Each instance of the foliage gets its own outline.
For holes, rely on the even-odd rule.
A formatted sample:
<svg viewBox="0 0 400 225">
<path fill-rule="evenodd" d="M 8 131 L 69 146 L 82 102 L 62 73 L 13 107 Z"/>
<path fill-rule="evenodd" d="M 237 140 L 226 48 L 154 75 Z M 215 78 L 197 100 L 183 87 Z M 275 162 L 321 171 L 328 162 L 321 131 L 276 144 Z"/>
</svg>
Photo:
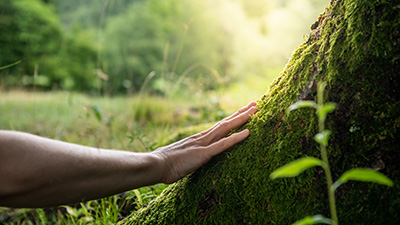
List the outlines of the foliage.
<svg viewBox="0 0 400 225">
<path fill-rule="evenodd" d="M 1 64 L 9 64 L 21 59 L 29 62 L 24 62 L 20 69 L 24 71 L 34 71 L 34 65 L 40 57 L 52 57 L 55 53 L 57 48 L 61 41 L 61 34 L 57 24 L 57 17 L 49 6 L 44 5 L 40 0 L 28 1 L 23 0 L 11 1 L 7 0 L 1 2 L 2 15 L 1 17 L 0 35 L 2 46 L 2 52 L 0 60 Z"/>
<path fill-rule="evenodd" d="M 109 20 L 106 25 L 105 34 L 105 41 L 109 43 L 105 50 L 104 63 L 106 73 L 110 74 L 110 87 L 124 89 L 123 84 L 126 79 L 131 85 L 126 87 L 138 91 L 148 76 L 154 71 L 156 77 L 149 81 L 159 80 L 152 85 L 154 91 L 163 94 L 168 94 L 174 87 L 176 83 L 182 83 L 186 79 L 204 86 L 208 89 L 213 88 L 219 82 L 223 59 L 230 60 L 226 54 L 214 50 L 219 48 L 228 49 L 231 44 L 228 37 L 215 38 L 211 36 L 219 25 L 206 20 L 200 13 L 209 9 L 206 3 L 181 2 L 174 0 L 163 1 L 157 0 L 133 3 L 127 11 Z"/>
<path fill-rule="evenodd" d="M 131 3 L 140 1 L 144 0 L 87 0 L 83 1 L 79 0 L 71 0 L 67 1 L 59 0 L 52 0 L 58 14 L 59 14 L 62 25 L 65 30 L 73 33 L 75 29 L 82 29 L 86 30 L 89 29 L 98 28 L 104 25 L 103 23 L 99 23 L 100 18 L 103 18 L 103 22 L 106 16 L 114 16 L 119 14 L 125 11 Z"/>
<path fill-rule="evenodd" d="M 219 89 L 254 74 L 268 76 L 267 70 L 282 67 L 291 49 L 301 41 L 301 35 L 308 29 L 307 25 L 323 4 L 321 1 L 309 0 L 279 2 L 275 0 L 240 1 L 226 0 L 216 2 L 211 0 L 199 1 L 153 0 L 149 1 L 137 0 L 66 1 L 56 0 L 46 1 L 6 0 L 2 2 L 0 37 L 4 54 L 0 61 L 2 65 L 21 60 L 21 64 L 14 69 L 3 71 L 2 86 L 7 89 L 17 86 L 36 87 L 48 89 L 57 88 L 90 92 L 95 88 L 100 93 L 112 94 L 121 93 L 138 93 L 145 87 L 148 92 L 170 96 L 193 94 L 201 95 L 206 91 Z M 29 20 L 17 19 L 29 15 Z M 298 37 L 296 42 L 292 37 Z"/>
<path fill-rule="evenodd" d="M 62 33 L 58 19 L 53 7 L 38 0 L 19 0 L 11 1 L 7 0 L 0 3 L 1 12 L 0 23 L 0 42 L 2 46 L 2 53 L 0 57 L 0 64 L 5 65 L 19 60 L 22 62 L 15 67 L 10 68 L 1 72 L 7 76 L 5 82 L 10 86 L 20 86 L 24 85 L 29 86 L 35 85 L 47 89 L 55 87 L 69 89 L 69 88 L 80 89 L 86 89 L 93 86 L 93 57 L 95 54 L 91 45 L 81 39 L 75 38 L 80 36 L 77 34 L 72 37 L 65 37 Z M 38 78 L 42 78 L 45 82 L 41 82 Z M 23 77 L 25 82 L 20 82 Z"/>
<path fill-rule="evenodd" d="M 123 92 L 128 91 L 128 93 L 139 92 L 145 82 L 149 85 L 148 89 L 154 93 L 168 95 L 182 95 L 196 93 L 202 90 L 214 90 L 238 80 L 242 80 L 249 75 L 254 73 L 265 76 L 267 69 L 283 65 L 290 51 L 297 43 L 293 43 L 293 37 L 298 37 L 299 43 L 308 23 L 300 23 L 300 21 L 307 20 L 311 21 L 323 4 L 319 1 L 303 0 L 299 5 L 292 0 L 282 4 L 274 0 L 259 0 L 251 2 L 226 0 L 217 2 L 213 1 L 194 1 L 178 2 L 173 0 L 161 1 L 126 1 L 104 0 L 100 1 L 58 1 L 56 5 L 62 19 L 64 27 L 69 31 L 76 27 L 96 30 L 98 34 L 94 41 L 99 44 L 98 55 L 98 65 L 110 78 L 103 87 L 107 93 Z M 286 30 L 279 32 L 279 23 L 285 23 Z M 287 16 L 294 13 L 298 16 L 289 20 Z M 285 12 L 267 16 L 274 11 Z M 290 39 L 289 43 L 282 42 L 283 36 L 285 41 Z M 299 32 L 299 35 L 290 35 L 294 32 Z M 276 42 L 281 43 L 279 49 Z"/>
<path fill-rule="evenodd" d="M 312 157 L 304 157 L 291 162 L 281 167 L 276 170 L 270 175 L 271 179 L 273 179 L 281 177 L 294 177 L 298 175 L 305 170 L 316 166 L 322 166 L 324 165 L 322 161 L 316 158 Z"/>
</svg>

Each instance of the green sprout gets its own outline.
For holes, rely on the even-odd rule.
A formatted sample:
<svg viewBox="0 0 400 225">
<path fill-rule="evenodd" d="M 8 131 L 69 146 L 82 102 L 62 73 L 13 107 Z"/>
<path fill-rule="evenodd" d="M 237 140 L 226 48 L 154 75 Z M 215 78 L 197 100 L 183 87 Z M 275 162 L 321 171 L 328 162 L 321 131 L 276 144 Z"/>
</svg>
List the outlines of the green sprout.
<svg viewBox="0 0 400 225">
<path fill-rule="evenodd" d="M 335 201 L 335 190 L 341 185 L 351 180 L 376 183 L 389 186 L 393 186 L 393 181 L 392 181 L 384 175 L 372 169 L 362 168 L 357 168 L 346 171 L 335 183 L 333 183 L 326 149 L 328 145 L 328 141 L 331 133 L 331 131 L 325 129 L 325 122 L 328 114 L 336 110 L 337 104 L 331 102 L 323 103 L 323 93 L 326 86 L 326 82 L 322 82 L 318 85 L 317 98 L 317 104 L 313 101 L 306 101 L 300 100 L 290 106 L 286 111 L 287 114 L 294 110 L 309 107 L 316 109 L 316 113 L 318 120 L 319 133 L 314 136 L 315 141 L 320 144 L 321 156 L 321 160 L 313 157 L 304 157 L 293 161 L 277 169 L 269 175 L 271 179 L 287 177 L 295 177 L 305 170 L 317 166 L 321 166 L 324 170 L 327 182 L 328 194 L 331 218 L 326 218 L 321 215 L 309 216 L 295 222 L 294 225 L 303 225 L 320 223 L 327 224 L 339 225 Z"/>
</svg>

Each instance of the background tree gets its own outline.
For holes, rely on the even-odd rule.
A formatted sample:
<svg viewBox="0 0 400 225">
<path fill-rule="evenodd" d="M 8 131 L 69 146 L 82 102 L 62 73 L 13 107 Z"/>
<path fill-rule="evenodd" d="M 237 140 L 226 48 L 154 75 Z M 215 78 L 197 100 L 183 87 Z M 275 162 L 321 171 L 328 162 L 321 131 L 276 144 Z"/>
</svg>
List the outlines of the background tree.
<svg viewBox="0 0 400 225">
<path fill-rule="evenodd" d="M 168 187 L 161 196 L 120 224 L 249 224 L 289 224 L 308 215 L 319 213 L 329 216 L 325 181 L 321 169 L 308 170 L 294 179 L 269 180 L 269 175 L 277 168 L 295 159 L 305 156 L 318 157 L 319 152 L 313 138 L 317 131 L 317 121 L 312 110 L 293 111 L 287 118 L 284 111 L 297 100 L 313 100 L 316 94 L 316 84 L 326 80 L 329 86 L 325 92 L 325 101 L 338 102 L 338 108 L 327 119 L 327 128 L 333 132 L 327 151 L 330 157 L 332 175 L 335 181 L 347 169 L 366 166 L 382 173 L 394 180 L 394 187 L 381 186 L 373 183 L 349 182 L 337 188 L 336 195 L 339 220 L 341 224 L 400 224 L 400 217 L 397 212 L 400 208 L 400 170 L 399 166 L 400 146 L 398 139 L 400 135 L 400 80 L 399 76 L 400 66 L 400 5 L 397 1 L 365 0 L 335 0 L 325 11 L 312 26 L 313 31 L 305 42 L 296 49 L 280 77 L 271 84 L 267 93 L 258 103 L 259 112 L 243 127 L 252 130 L 248 139 L 210 161 L 207 165 L 181 181 Z"/>
<path fill-rule="evenodd" d="M 0 41 L 2 54 L 0 56 L 0 65 L 7 65 L 20 60 L 21 62 L 18 66 L 10 68 L 1 72 L 4 74 L 9 74 L 6 82 L 11 86 L 20 85 L 33 85 L 34 80 L 37 86 L 41 86 L 44 88 L 68 88 L 85 89 L 93 86 L 93 80 L 94 76 L 93 69 L 90 65 L 94 59 L 95 53 L 92 45 L 82 39 L 76 38 L 79 34 L 72 36 L 64 36 L 59 24 L 57 16 L 52 5 L 39 0 L 17 0 L 9 1 L 7 0 L 0 3 L 1 14 L 0 21 Z M 40 78 L 33 78 L 34 72 Z"/>
<path fill-rule="evenodd" d="M 0 62 L 2 65 L 21 60 L 20 64 L 2 72 L 2 83 L 5 88 L 11 88 L 16 85 L 32 85 L 35 65 L 41 82 L 41 86 L 48 89 L 59 88 L 91 91 L 94 87 L 103 89 L 108 93 L 135 93 L 142 89 L 165 95 L 176 92 L 176 96 L 183 96 L 188 93 L 203 96 L 206 91 L 218 89 L 248 78 L 250 76 L 275 77 L 274 71 L 285 63 L 291 49 L 300 42 L 305 28 L 299 21 L 307 21 L 321 9 L 325 2 L 317 0 L 268 0 L 242 1 L 228 0 L 214 1 L 210 0 L 184 1 L 169 0 L 165 1 L 155 0 L 148 1 L 136 0 L 89 0 L 85 1 L 37 0 L 30 1 L 22 0 L 11 1 L 5 0 L 0 4 L 1 38 L 1 49 L 6 53 Z M 99 86 L 97 75 L 104 78 L 108 77 L 104 87 Z M 284 30 L 285 34 L 281 35 L 279 30 Z M 298 37 L 297 41 L 291 37 Z"/>
<path fill-rule="evenodd" d="M 186 72 L 190 69 L 190 81 L 194 83 L 197 78 L 203 81 L 195 83 L 210 88 L 218 82 L 219 74 L 226 74 L 223 64 L 230 64 L 224 60 L 230 61 L 229 48 L 232 44 L 229 32 L 218 39 L 214 36 L 221 35 L 218 31 L 220 24 L 211 20 L 218 18 L 213 14 L 211 19 L 206 19 L 202 12 L 207 10 L 208 4 L 199 2 L 194 3 L 171 0 L 166 1 L 152 0 L 133 4 L 126 12 L 109 20 L 106 26 L 105 35 L 105 40 L 108 44 L 105 50 L 104 66 L 106 72 L 110 74 L 112 86 L 121 88 L 124 80 L 130 81 L 134 89 L 139 90 L 151 71 L 155 71 L 157 77 L 153 80 L 159 80 L 154 86 L 155 90 L 164 94 L 170 90 L 179 79 L 185 76 Z"/>
</svg>

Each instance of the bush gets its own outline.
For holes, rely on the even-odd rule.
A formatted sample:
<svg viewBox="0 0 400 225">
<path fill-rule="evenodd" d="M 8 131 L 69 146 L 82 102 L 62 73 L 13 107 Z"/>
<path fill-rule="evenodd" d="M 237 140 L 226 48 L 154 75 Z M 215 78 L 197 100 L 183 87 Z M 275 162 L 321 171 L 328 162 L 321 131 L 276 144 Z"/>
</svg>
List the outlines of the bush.
<svg viewBox="0 0 400 225">
<path fill-rule="evenodd" d="M 22 62 L 16 66 L 7 69 L 1 72 L 7 75 L 5 79 L 7 84 L 13 86 L 30 86 L 35 85 L 46 89 L 63 87 L 65 83 L 70 83 L 70 88 L 76 88 L 83 89 L 93 86 L 93 82 L 94 74 L 91 68 L 94 61 L 95 51 L 93 47 L 74 37 L 64 37 L 56 13 L 51 5 L 38 0 L 5 0 L 0 2 L 1 13 L 0 22 L 0 44 L 2 47 L 2 53 L 0 56 L 0 65 L 7 65 L 19 60 Z M 49 82 L 44 82 L 34 83 L 33 74 L 39 75 Z M 29 76 L 24 82 L 20 82 L 23 76 Z"/>
</svg>

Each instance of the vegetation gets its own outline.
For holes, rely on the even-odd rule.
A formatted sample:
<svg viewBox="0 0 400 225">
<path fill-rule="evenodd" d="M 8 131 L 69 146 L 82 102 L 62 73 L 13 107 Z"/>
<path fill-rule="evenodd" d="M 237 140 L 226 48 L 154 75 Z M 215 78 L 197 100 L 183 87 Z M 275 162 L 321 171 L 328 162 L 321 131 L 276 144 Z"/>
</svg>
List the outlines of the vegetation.
<svg viewBox="0 0 400 225">
<path fill-rule="evenodd" d="M 95 49 L 79 33 L 72 37 L 63 34 L 55 12 L 53 6 L 44 3 L 39 0 L 7 0 L 0 3 L 1 14 L 0 21 L 0 40 L 2 53 L 0 57 L 0 64 L 5 65 L 10 64 L 16 61 L 22 61 L 18 65 L 2 71 L 2 78 L 3 88 L 8 88 L 17 86 L 36 87 L 45 89 L 56 88 L 83 90 L 93 86 L 94 75 L 92 71 L 95 54 Z"/>
<path fill-rule="evenodd" d="M 400 64 L 398 46 L 400 38 L 399 23 L 399 5 L 394 1 L 358 1 L 338 0 L 333 2 L 313 25 L 313 30 L 307 40 L 296 49 L 281 75 L 271 84 L 267 93 L 258 103 L 258 113 L 243 127 L 251 130 L 249 138 L 229 151 L 213 159 L 206 165 L 192 175 L 169 187 L 145 208 L 133 213 L 129 219 L 120 224 L 150 224 L 154 223 L 177 224 L 245 224 L 249 223 L 278 224 L 290 224 L 307 215 L 312 215 L 316 212 L 330 216 L 325 177 L 321 168 L 315 167 L 292 179 L 278 179 L 271 181 L 268 176 L 280 166 L 295 159 L 306 156 L 319 158 L 318 147 L 314 141 L 314 135 L 318 133 L 318 123 L 310 109 L 293 111 L 289 117 L 285 116 L 285 110 L 293 103 L 299 100 L 313 100 L 317 92 L 316 83 L 326 81 L 328 85 L 324 97 L 324 102 L 337 102 L 338 108 L 326 118 L 326 127 L 332 132 L 327 151 L 333 180 L 337 180 L 344 172 L 352 168 L 372 168 L 393 180 L 393 187 L 387 187 L 371 183 L 348 181 L 336 190 L 337 213 L 341 224 L 399 224 L 400 218 L 396 213 L 399 208 L 399 171 L 398 162 L 400 154 L 398 141 L 400 112 L 399 80 L 398 73 Z"/>
<path fill-rule="evenodd" d="M 113 149 L 147 151 L 201 130 L 264 93 L 267 86 L 281 70 L 294 47 L 304 41 L 293 53 L 283 72 L 274 80 L 258 103 L 259 112 L 243 127 L 252 130 L 247 140 L 215 158 L 196 172 L 173 185 L 156 185 L 81 204 L 42 209 L 0 209 L 0 224 L 116 224 L 151 224 L 155 223 L 178 224 L 289 224 L 307 215 L 330 215 L 323 168 L 315 167 L 291 179 L 270 180 L 269 175 L 281 165 L 305 156 L 319 158 L 321 148 L 313 140 L 318 131 L 318 122 L 309 109 L 297 110 L 286 117 L 285 109 L 298 100 L 315 100 L 317 82 L 327 81 L 323 102 L 337 102 L 337 109 L 326 117 L 326 127 L 332 132 L 326 148 L 333 180 L 337 180 L 347 169 L 367 167 L 380 172 L 394 181 L 394 186 L 390 188 L 369 183 L 346 182 L 336 189 L 337 212 L 341 224 L 400 224 L 399 210 L 399 146 L 395 138 L 399 136 L 399 50 L 399 4 L 389 0 L 335 0 L 311 27 L 311 35 L 302 37 L 309 29 L 309 25 L 328 2 L 317 0 L 273 0 L 241 1 L 227 0 L 216 1 L 136 0 L 1 0 L 0 8 L 0 129 L 19 130 L 74 143 Z M 325 221 L 321 216 L 310 219 Z"/>
<path fill-rule="evenodd" d="M 336 104 L 331 102 L 323 103 L 323 92 L 327 84 L 323 82 L 318 85 L 318 93 L 317 91 L 318 104 L 312 101 L 299 100 L 287 109 L 287 114 L 291 111 L 300 108 L 310 107 L 316 109 L 316 113 L 318 118 L 318 124 L 319 132 L 314 137 L 315 141 L 319 143 L 320 147 L 322 160 L 311 157 L 304 157 L 291 162 L 275 170 L 270 176 L 273 179 L 284 177 L 293 177 L 298 175 L 305 170 L 317 166 L 321 166 L 324 170 L 326 176 L 331 218 L 330 220 L 320 215 L 316 215 L 312 217 L 308 216 L 303 219 L 296 222 L 295 225 L 302 225 L 319 223 L 339 225 L 335 201 L 335 190 L 341 185 L 350 180 L 364 181 L 369 181 L 389 186 L 393 186 L 393 182 L 384 175 L 371 169 L 358 168 L 347 171 L 334 183 L 333 182 L 326 149 L 328 145 L 329 136 L 331 135 L 331 131 L 325 129 L 325 121 L 328 113 L 333 112 L 336 107 Z"/>
<path fill-rule="evenodd" d="M 49 93 L 18 91 L 12 91 L 7 93 L 1 93 L 0 104 L 0 110 L 3 115 L 0 119 L 0 125 L 1 129 L 24 131 L 42 136 L 74 143 L 105 148 L 140 151 L 148 151 L 153 148 L 163 145 L 172 140 L 209 128 L 210 124 L 196 128 L 191 126 L 207 121 L 212 122 L 218 120 L 225 111 L 235 109 L 242 105 L 233 105 L 224 109 L 217 103 L 197 101 L 168 100 L 164 98 L 144 96 L 122 97 L 92 97 L 82 94 L 66 92 L 53 92 Z M 114 224 L 136 210 L 144 206 L 158 195 L 167 185 L 159 184 L 149 187 L 145 187 L 110 197 L 85 203 L 51 208 L 37 209 L 16 209 L 0 208 L 0 224 L 94 224 Z M 193 127 L 186 130 L 185 127 Z"/>
<path fill-rule="evenodd" d="M 211 0 L 201 1 L 152 0 L 148 1 L 108 0 L 67 1 L 55 0 L 7 0 L 0 2 L 0 41 L 3 54 L 0 57 L 0 65 L 7 65 L 20 60 L 20 65 L 1 71 L 1 88 L 6 90 L 17 87 L 33 88 L 48 90 L 75 90 L 88 93 L 112 94 L 139 93 L 144 87 L 151 93 L 161 95 L 178 95 L 197 93 L 202 94 L 206 91 L 220 89 L 255 74 L 259 76 L 267 74 L 271 79 L 276 76 L 267 72 L 276 69 L 280 70 L 293 47 L 297 45 L 308 28 L 308 24 L 322 8 L 323 2 L 316 0 L 302 0 L 300 4 L 293 0 L 287 1 L 283 4 L 276 0 L 258 0 L 251 4 L 243 0 L 239 1 L 225 0 L 217 2 Z M 194 81 L 200 85 L 195 89 L 187 90 Z"/>
</svg>

